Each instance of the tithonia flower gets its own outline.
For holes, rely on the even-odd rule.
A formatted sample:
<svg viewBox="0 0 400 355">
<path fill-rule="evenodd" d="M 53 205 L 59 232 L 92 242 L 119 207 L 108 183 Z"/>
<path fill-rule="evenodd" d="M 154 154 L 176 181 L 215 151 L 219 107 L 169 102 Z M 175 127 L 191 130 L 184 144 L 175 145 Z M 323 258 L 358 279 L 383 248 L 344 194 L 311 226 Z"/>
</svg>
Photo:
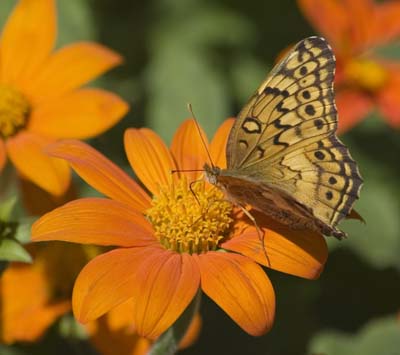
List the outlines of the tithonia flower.
<svg viewBox="0 0 400 355">
<path fill-rule="evenodd" d="M 74 43 L 52 53 L 56 36 L 56 12 L 54 0 L 19 0 L 2 31 L 0 46 L 0 172 L 4 166 L 7 155 L 20 174 L 53 195 L 62 195 L 69 186 L 70 174 L 67 162 L 52 158 L 42 152 L 45 146 L 61 138 L 71 138 L 84 139 L 100 134 L 118 122 L 127 111 L 128 105 L 117 96 L 104 90 L 92 88 L 79 88 L 84 84 L 113 67 L 121 63 L 121 57 L 113 51 L 94 43 L 86 42 Z"/>
<path fill-rule="evenodd" d="M 34 257 L 33 264 L 19 263 L 11 263 L 0 279 L 0 342 L 7 344 L 18 342 L 34 342 L 44 335 L 45 331 L 61 316 L 71 311 L 70 300 L 74 281 L 80 270 L 88 260 L 98 253 L 98 248 L 57 242 L 38 245 L 29 245 L 28 249 Z M 133 325 L 132 299 L 114 308 L 109 312 L 86 326 L 89 340 L 100 353 L 104 355 L 116 354 L 121 355 L 139 355 L 147 353 L 151 343 L 148 339 L 138 336 Z M 198 315 L 189 328 L 187 333 L 181 342 L 180 348 L 191 345 L 198 334 L 200 326 L 200 320 Z"/>
<path fill-rule="evenodd" d="M 133 300 L 131 299 L 115 307 L 111 311 L 94 321 L 87 324 L 87 328 L 89 332 L 90 336 L 89 340 L 101 355 L 142 355 L 147 354 L 152 343 L 150 340 L 139 336 L 136 332 L 134 324 L 134 309 Z M 198 313 L 193 319 L 179 345 L 179 349 L 183 349 L 193 344 L 199 333 L 201 322 L 201 318 Z"/>
<path fill-rule="evenodd" d="M 132 299 L 135 330 L 141 335 L 154 339 L 170 327 L 186 308 L 200 289 L 212 299 L 241 327 L 251 335 L 262 335 L 272 327 L 275 311 L 275 295 L 270 281 L 260 264 L 287 273 L 311 279 L 318 277 L 327 258 L 327 247 L 323 236 L 314 232 L 292 230 L 252 211 L 264 233 L 267 261 L 256 229 L 237 208 L 227 201 L 220 190 L 205 183 L 200 172 L 178 172 L 182 170 L 201 169 L 207 160 L 206 148 L 210 152 L 213 163 L 223 168 L 226 164 L 224 155 L 227 136 L 233 120 L 228 120 L 221 126 L 210 145 L 205 147 L 193 120 L 188 120 L 178 130 L 169 149 L 155 133 L 148 129 L 128 129 L 125 134 L 125 148 L 130 164 L 148 192 L 143 189 L 124 172 L 91 147 L 79 141 L 67 140 L 53 145 L 47 150 L 54 156 L 67 160 L 79 175 L 108 198 L 83 198 L 68 203 L 43 216 L 32 226 L 32 239 L 36 241 L 59 240 L 116 247 L 114 249 L 94 258 L 83 268 L 74 286 L 72 302 L 75 316 L 82 322 L 91 321 L 125 301 Z"/>
<path fill-rule="evenodd" d="M 300 7 L 313 26 L 324 36 L 328 39 L 334 50 L 337 60 L 337 67 L 336 82 L 337 94 L 336 98 L 340 117 L 338 129 L 342 132 L 348 130 L 365 118 L 376 107 L 391 126 L 400 127 L 400 62 L 381 59 L 375 50 L 380 46 L 387 45 L 400 36 L 400 2 L 396 1 L 375 2 L 371 0 L 298 0 Z"/>
<path fill-rule="evenodd" d="M 0 319 L 1 323 L 0 338 L 2 343 L 10 344 L 18 341 L 29 342 L 35 341 L 44 334 L 48 327 L 52 325 L 59 317 L 71 310 L 70 300 L 74 281 L 79 271 L 89 259 L 92 247 L 76 245 L 57 242 L 44 245 L 30 245 L 28 249 L 35 259 L 32 264 L 14 262 L 9 265 L 0 278 Z"/>
</svg>

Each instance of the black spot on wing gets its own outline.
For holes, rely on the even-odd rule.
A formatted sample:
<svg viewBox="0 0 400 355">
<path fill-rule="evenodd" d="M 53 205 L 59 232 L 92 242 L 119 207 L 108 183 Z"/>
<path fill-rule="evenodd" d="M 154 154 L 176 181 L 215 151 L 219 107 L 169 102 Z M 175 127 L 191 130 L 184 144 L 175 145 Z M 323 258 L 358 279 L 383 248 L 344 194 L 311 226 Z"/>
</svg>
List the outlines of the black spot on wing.
<svg viewBox="0 0 400 355">
<path fill-rule="evenodd" d="M 337 183 L 337 179 L 334 177 L 333 176 L 329 177 L 329 180 L 328 180 L 331 185 L 333 185 Z"/>
<path fill-rule="evenodd" d="M 311 94 L 310 94 L 309 90 L 304 90 L 302 93 L 303 98 L 307 100 L 311 98 Z"/>
<path fill-rule="evenodd" d="M 315 115 L 316 111 L 313 105 L 312 104 L 308 104 L 307 106 L 306 104 L 305 111 L 308 115 L 313 116 Z"/>
<path fill-rule="evenodd" d="M 302 66 L 300 69 L 300 74 L 304 76 L 305 75 L 308 73 L 307 67 L 306 66 Z"/>
<path fill-rule="evenodd" d="M 319 160 L 323 160 L 325 158 L 325 154 L 321 151 L 316 151 L 314 154 L 315 157 Z"/>
<path fill-rule="evenodd" d="M 264 93 L 267 95 L 271 94 L 276 97 L 277 96 L 281 95 L 282 96 L 285 98 L 286 98 L 289 96 L 289 92 L 285 89 L 286 90 L 280 90 L 279 88 L 271 87 L 267 86 L 264 90 Z"/>
<path fill-rule="evenodd" d="M 315 127 L 319 130 L 323 128 L 324 124 L 323 120 L 319 119 L 316 119 L 314 122 Z"/>
</svg>

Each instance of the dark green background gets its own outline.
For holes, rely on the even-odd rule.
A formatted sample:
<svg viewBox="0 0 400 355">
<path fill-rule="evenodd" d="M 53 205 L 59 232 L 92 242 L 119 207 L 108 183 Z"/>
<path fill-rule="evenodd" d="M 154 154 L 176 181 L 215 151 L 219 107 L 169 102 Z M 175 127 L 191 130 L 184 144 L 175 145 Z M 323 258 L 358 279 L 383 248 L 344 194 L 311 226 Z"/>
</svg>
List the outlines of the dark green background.
<svg viewBox="0 0 400 355">
<path fill-rule="evenodd" d="M 122 144 L 123 131 L 128 127 L 150 126 L 168 141 L 181 122 L 189 116 L 186 104 L 191 103 L 199 121 L 210 136 L 225 117 L 234 116 L 264 78 L 278 53 L 290 45 L 307 36 L 316 34 L 300 13 L 294 0 L 268 1 L 250 1 L 228 0 L 223 1 L 175 0 L 130 1 L 126 0 L 59 0 L 59 45 L 81 40 L 94 40 L 115 49 L 125 57 L 125 64 L 104 76 L 93 84 L 118 93 L 131 104 L 131 111 L 122 122 L 105 134 L 91 141 L 95 147 L 123 167 L 128 167 Z M 349 238 L 341 242 L 330 240 L 331 253 L 325 269 L 318 281 L 309 281 L 267 270 L 273 282 L 277 298 L 276 321 L 272 332 L 260 338 L 250 337 L 239 328 L 211 301 L 204 297 L 201 311 L 204 321 L 201 335 L 197 344 L 181 354 L 266 354 L 271 355 L 308 354 L 347 355 L 400 354 L 400 320 L 395 318 L 400 310 L 400 183 L 400 132 L 390 128 L 374 113 L 359 126 L 342 137 L 359 164 L 365 183 L 357 209 L 366 220 L 366 225 L 355 221 L 342 223 L 343 227 L 349 234 Z M 55 325 L 40 345 L 28 346 L 0 347 L 0 354 L 90 354 L 84 343 L 61 337 Z M 3 23 L 15 1 L 0 0 L 0 22 Z M 82 184 L 82 194 L 89 195 L 95 193 Z M 400 57 L 395 49 L 394 56 Z"/>
</svg>

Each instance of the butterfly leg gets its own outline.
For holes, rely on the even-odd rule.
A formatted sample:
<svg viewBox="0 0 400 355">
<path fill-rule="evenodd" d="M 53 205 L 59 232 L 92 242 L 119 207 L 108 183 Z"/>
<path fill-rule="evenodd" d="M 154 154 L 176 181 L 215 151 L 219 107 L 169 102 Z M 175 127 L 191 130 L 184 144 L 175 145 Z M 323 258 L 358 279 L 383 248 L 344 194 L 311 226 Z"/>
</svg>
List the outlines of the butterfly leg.
<svg viewBox="0 0 400 355">
<path fill-rule="evenodd" d="M 264 238 L 265 236 L 265 234 L 259 227 L 256 220 L 253 216 L 245 207 L 240 204 L 236 203 L 237 205 L 243 212 L 251 221 L 254 225 L 256 229 L 258 236 L 262 246 L 262 249 L 266 258 L 267 262 L 267 265 L 270 266 L 271 264 L 268 256 L 266 251 Z"/>
<path fill-rule="evenodd" d="M 191 182 L 190 181 L 189 188 L 190 190 L 199 206 L 200 206 L 200 202 L 194 191 L 193 186 L 196 183 L 204 181 L 201 179 L 198 180 L 195 180 Z"/>
</svg>

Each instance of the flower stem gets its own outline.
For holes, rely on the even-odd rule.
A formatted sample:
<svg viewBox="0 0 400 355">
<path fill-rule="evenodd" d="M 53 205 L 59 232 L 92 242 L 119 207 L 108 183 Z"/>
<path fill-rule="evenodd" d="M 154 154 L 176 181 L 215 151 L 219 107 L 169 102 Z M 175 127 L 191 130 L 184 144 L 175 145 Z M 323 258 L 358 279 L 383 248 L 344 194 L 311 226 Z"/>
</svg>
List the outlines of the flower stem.
<svg viewBox="0 0 400 355">
<path fill-rule="evenodd" d="M 168 329 L 158 338 L 149 351 L 146 355 L 172 355 L 176 353 L 178 349 L 180 341 L 181 341 L 189 327 L 194 316 L 198 311 L 200 305 L 201 295 L 201 290 L 199 290 L 196 295 L 192 301 L 182 314 L 169 329 Z"/>
</svg>

